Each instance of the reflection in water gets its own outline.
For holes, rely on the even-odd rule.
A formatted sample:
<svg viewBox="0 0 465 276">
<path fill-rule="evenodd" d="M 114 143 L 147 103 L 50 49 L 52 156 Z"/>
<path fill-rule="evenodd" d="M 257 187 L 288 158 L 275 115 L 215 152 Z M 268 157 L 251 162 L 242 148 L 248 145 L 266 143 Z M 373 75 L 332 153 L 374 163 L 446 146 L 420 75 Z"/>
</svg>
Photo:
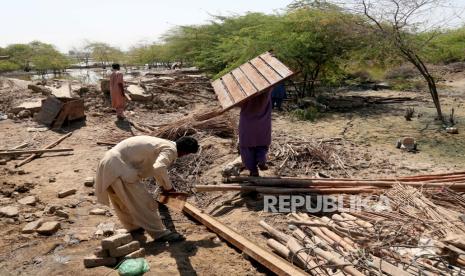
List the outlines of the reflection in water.
<svg viewBox="0 0 465 276">
<path fill-rule="evenodd" d="M 100 79 L 106 77 L 107 73 L 106 70 L 86 69 L 68 69 L 59 75 L 56 75 L 52 73 L 47 74 L 43 76 L 37 74 L 29 75 L 27 79 L 32 80 L 42 80 L 43 78 L 47 79 L 53 79 L 55 78 L 76 80 L 84 84 L 98 84 Z M 23 79 L 25 77 L 20 77 Z"/>
</svg>

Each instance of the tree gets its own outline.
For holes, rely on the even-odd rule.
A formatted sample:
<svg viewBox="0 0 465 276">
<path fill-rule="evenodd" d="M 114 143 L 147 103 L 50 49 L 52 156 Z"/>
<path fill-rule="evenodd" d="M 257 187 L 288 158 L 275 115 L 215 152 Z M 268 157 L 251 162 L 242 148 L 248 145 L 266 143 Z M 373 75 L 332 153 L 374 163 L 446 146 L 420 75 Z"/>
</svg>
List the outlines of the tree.
<svg viewBox="0 0 465 276">
<path fill-rule="evenodd" d="M 90 51 L 92 59 L 100 63 L 103 68 L 105 68 L 105 66 L 111 62 L 118 62 L 123 59 L 123 55 L 122 51 L 105 43 L 99 42 L 93 42 L 85 46 L 86 51 Z"/>
<path fill-rule="evenodd" d="M 40 74 L 45 75 L 51 69 L 55 74 L 64 69 L 70 65 L 70 60 L 64 55 L 55 49 L 54 45 L 43 43 L 38 41 L 34 41 L 29 43 L 32 53 L 31 63 L 34 69 L 38 71 Z"/>
<path fill-rule="evenodd" d="M 12 45 L 8 45 L 5 49 L 6 53 L 11 57 L 10 59 L 13 63 L 18 64 L 24 71 L 28 71 L 32 68 L 30 68 L 30 64 L 33 54 L 31 46 L 27 44 L 10 44 Z"/>
<path fill-rule="evenodd" d="M 443 120 L 443 117 L 435 79 L 424 62 L 424 58 L 420 56 L 421 48 L 430 42 L 433 37 L 429 37 L 423 40 L 419 40 L 417 34 L 422 22 L 418 21 L 418 16 L 424 16 L 435 8 L 441 0 L 378 0 L 374 1 L 368 0 L 359 0 L 363 14 L 371 21 L 378 30 L 380 39 L 386 39 L 399 51 L 400 55 L 413 65 L 420 73 L 426 82 L 434 104 L 436 109 L 438 119 Z M 430 34 L 436 35 L 430 29 Z"/>
<path fill-rule="evenodd" d="M 277 55 L 287 62 L 287 63 L 301 72 L 303 80 L 301 88 L 301 96 L 309 95 L 314 96 L 315 81 L 323 74 L 328 78 L 330 75 L 338 72 L 343 61 L 350 58 L 350 53 L 362 45 L 360 42 L 364 33 L 362 27 L 356 24 L 356 19 L 352 14 L 341 12 L 339 8 L 335 8 L 330 5 L 323 6 L 319 1 L 319 7 L 315 8 L 312 6 L 301 6 L 297 9 L 291 9 L 286 15 L 280 29 L 275 35 L 278 42 L 275 47 Z M 339 75 L 344 75 L 339 72 Z"/>
</svg>

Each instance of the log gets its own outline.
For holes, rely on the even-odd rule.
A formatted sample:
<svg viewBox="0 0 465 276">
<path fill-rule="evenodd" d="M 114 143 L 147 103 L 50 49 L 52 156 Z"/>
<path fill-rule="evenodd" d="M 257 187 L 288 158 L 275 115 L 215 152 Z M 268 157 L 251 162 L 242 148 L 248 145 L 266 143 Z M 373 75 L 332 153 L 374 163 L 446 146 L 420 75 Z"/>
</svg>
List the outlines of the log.
<svg viewBox="0 0 465 276">
<path fill-rule="evenodd" d="M 349 241 L 343 237 L 340 236 L 329 229 L 330 228 L 324 227 L 320 228 L 323 233 L 337 244 L 339 244 L 346 250 L 350 252 L 351 251 L 356 251 L 356 245 L 353 241 Z M 334 223 L 328 218 L 324 218 L 325 217 L 321 218 L 321 220 L 329 225 L 330 222 Z"/>
<path fill-rule="evenodd" d="M 288 241 L 286 245 L 292 253 L 291 261 L 292 259 L 296 257 L 299 263 L 301 263 L 305 265 L 305 269 L 309 271 L 314 275 L 326 275 L 320 268 L 320 266 L 312 259 L 315 259 L 303 250 L 304 248 L 295 238 L 291 237 Z"/>
<path fill-rule="evenodd" d="M 287 235 L 284 233 L 275 229 L 271 226 L 266 223 L 266 222 L 262 220 L 262 221 L 259 222 L 259 225 L 263 228 L 274 238 L 279 241 L 283 243 L 287 243 L 291 236 Z"/>
<path fill-rule="evenodd" d="M 282 257 L 286 259 L 289 259 L 290 257 L 290 250 L 284 245 L 274 239 L 268 239 L 266 244 Z"/>
<path fill-rule="evenodd" d="M 374 226 L 370 223 L 358 218 L 347 213 L 341 213 L 342 217 L 352 220 L 358 225 L 365 228 L 372 229 L 373 227 Z"/>
<path fill-rule="evenodd" d="M 45 153 L 56 152 L 62 152 L 73 151 L 73 149 L 71 148 L 66 148 L 62 149 L 46 149 L 26 150 L 14 150 L 4 151 L 0 152 L 0 156 L 10 156 L 14 155 L 31 154 Z"/>
<path fill-rule="evenodd" d="M 307 274 L 297 267 L 296 267 L 284 260 L 250 241 L 219 221 L 208 215 L 189 203 L 186 203 L 184 207 L 183 211 L 201 223 L 224 239 L 237 248 L 273 272 L 278 275 L 299 276 L 303 276 Z"/>
<path fill-rule="evenodd" d="M 71 132 L 64 135 L 54 142 L 51 143 L 44 147 L 43 149 L 50 149 L 54 147 L 60 143 L 65 139 L 72 135 L 72 132 Z M 15 165 L 16 169 L 18 167 L 20 167 L 25 164 L 42 155 L 40 154 L 33 154 L 31 155 L 19 163 Z"/>
<path fill-rule="evenodd" d="M 341 215 L 337 214 L 333 214 L 331 218 L 337 224 L 342 227 L 348 228 L 352 228 L 357 227 L 357 226 L 354 221 L 347 220 L 342 217 Z"/>
</svg>

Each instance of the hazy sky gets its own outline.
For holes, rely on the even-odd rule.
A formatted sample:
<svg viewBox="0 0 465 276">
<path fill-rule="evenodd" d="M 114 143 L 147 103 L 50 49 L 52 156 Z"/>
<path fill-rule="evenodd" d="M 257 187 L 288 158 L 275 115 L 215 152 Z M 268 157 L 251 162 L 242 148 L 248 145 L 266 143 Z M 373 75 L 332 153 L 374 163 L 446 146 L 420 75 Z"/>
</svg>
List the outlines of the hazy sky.
<svg viewBox="0 0 465 276">
<path fill-rule="evenodd" d="M 256 11 L 271 13 L 285 7 L 293 0 L 270 0 L 264 1 L 240 0 L 110 0 L 3 0 L 0 3 L 0 47 L 13 43 L 26 43 L 34 40 L 38 40 L 56 45 L 62 51 L 66 51 L 75 46 L 82 45 L 85 39 L 106 42 L 124 49 L 140 41 L 154 41 L 164 32 L 171 27 L 178 25 L 203 23 L 210 18 L 209 14 L 219 14 L 226 15 L 234 13 L 242 14 L 248 11 Z"/>
<path fill-rule="evenodd" d="M 12 43 L 27 43 L 33 40 L 38 40 L 56 45 L 58 49 L 65 52 L 75 46 L 80 46 L 84 44 L 84 40 L 106 42 L 124 49 L 139 42 L 148 42 L 155 41 L 159 36 L 170 28 L 177 25 L 196 24 L 202 23 L 209 19 L 211 14 L 229 15 L 234 14 L 242 14 L 248 11 L 255 11 L 267 13 L 279 12 L 293 0 L 165 0 L 25 0 L 0 0 L 0 48 Z M 465 0 L 449 0 L 455 6 L 465 7 Z M 461 13 L 465 14 L 465 10 L 457 9 Z M 352 0 L 338 0 L 343 2 Z"/>
</svg>

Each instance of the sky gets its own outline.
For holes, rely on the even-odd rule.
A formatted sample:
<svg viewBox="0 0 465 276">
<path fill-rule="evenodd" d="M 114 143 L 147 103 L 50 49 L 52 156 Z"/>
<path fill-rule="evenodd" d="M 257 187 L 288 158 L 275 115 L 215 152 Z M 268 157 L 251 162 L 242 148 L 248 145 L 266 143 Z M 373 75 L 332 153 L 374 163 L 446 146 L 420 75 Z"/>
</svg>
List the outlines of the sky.
<svg viewBox="0 0 465 276">
<path fill-rule="evenodd" d="M 243 14 L 249 11 L 268 13 L 274 13 L 282 11 L 293 0 L 166 0 L 0 0 L 0 47 L 15 43 L 26 43 L 35 40 L 53 44 L 62 52 L 66 52 L 74 47 L 84 46 L 86 40 L 92 42 L 105 42 L 126 50 L 132 45 L 156 41 L 165 32 L 174 26 L 206 23 L 212 15 L 222 15 Z M 465 0 L 447 0 L 455 7 L 465 8 Z M 465 9 L 456 9 L 461 13 L 465 14 Z M 337 0 L 344 2 L 354 0 Z"/>
<path fill-rule="evenodd" d="M 199 24 L 205 22 L 211 18 L 210 14 L 220 15 L 241 14 L 250 11 L 269 13 L 277 12 L 288 5 L 292 0 L 200 0 L 59 0 L 0 0 L 0 47 L 15 43 L 26 43 L 35 40 L 53 44 L 61 51 L 66 52 L 73 47 L 83 46 L 85 40 L 106 42 L 125 50 L 132 45 L 142 42 L 150 42 L 155 41 L 165 32 L 176 25 Z"/>
</svg>

